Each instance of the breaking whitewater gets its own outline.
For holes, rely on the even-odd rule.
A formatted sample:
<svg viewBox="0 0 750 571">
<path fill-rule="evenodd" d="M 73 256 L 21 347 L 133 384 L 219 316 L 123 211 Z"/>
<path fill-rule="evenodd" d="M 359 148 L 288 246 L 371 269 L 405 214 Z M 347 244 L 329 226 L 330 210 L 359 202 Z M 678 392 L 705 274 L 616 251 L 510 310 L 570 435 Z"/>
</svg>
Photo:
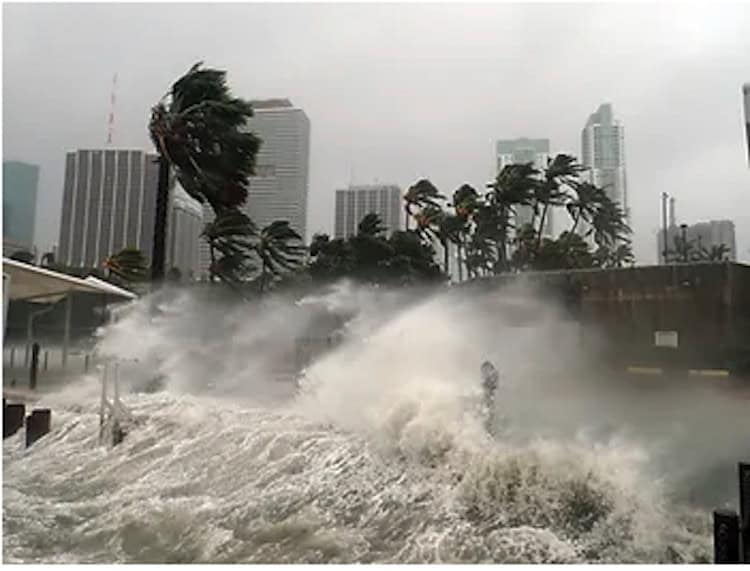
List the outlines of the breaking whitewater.
<svg viewBox="0 0 750 571">
<path fill-rule="evenodd" d="M 70 563 L 186 563 L 190 562 L 397 563 L 709 562 L 711 553 L 710 509 L 732 500 L 734 462 L 747 452 L 748 415 L 741 414 L 744 404 L 705 387 L 633 387 L 595 375 L 579 348 L 577 329 L 553 307 L 524 291 L 507 291 L 484 295 L 481 302 L 462 294 L 403 294 L 343 285 L 297 302 L 277 297 L 249 307 L 201 302 L 186 294 L 174 294 L 156 318 L 150 317 L 150 299 L 126 311 L 100 335 L 99 355 L 120 358 L 123 401 L 136 420 L 122 444 L 113 448 L 99 444 L 99 379 L 92 374 L 41 400 L 54 411 L 52 432 L 25 451 L 21 431 L 3 444 L 3 557 L 5 562 Z M 333 320 L 339 341 L 313 361 L 297 383 L 278 377 L 294 340 Z M 501 374 L 492 438 L 484 428 L 479 367 L 486 358 L 493 362 Z"/>
</svg>

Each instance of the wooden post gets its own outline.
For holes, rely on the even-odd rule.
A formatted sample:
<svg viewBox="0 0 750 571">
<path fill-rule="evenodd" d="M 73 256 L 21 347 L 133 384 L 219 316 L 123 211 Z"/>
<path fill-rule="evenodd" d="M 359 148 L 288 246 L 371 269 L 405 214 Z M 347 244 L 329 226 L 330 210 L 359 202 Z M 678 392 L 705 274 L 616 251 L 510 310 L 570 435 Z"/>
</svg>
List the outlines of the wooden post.
<svg viewBox="0 0 750 571">
<path fill-rule="evenodd" d="M 742 561 L 745 563 L 750 563 L 750 463 L 739 462 L 738 466 L 739 484 L 740 516 L 740 528 L 742 552 Z"/>
<path fill-rule="evenodd" d="M 32 391 L 36 389 L 39 361 L 39 357 L 40 347 L 39 343 L 35 342 L 32 346 L 31 362 L 30 366 L 29 387 Z"/>
<path fill-rule="evenodd" d="M 50 409 L 36 409 L 26 418 L 26 447 L 28 448 L 40 438 L 47 434 L 50 430 L 51 422 L 51 413 Z"/>
<path fill-rule="evenodd" d="M 714 539 L 714 563 L 721 564 L 740 563 L 739 526 L 739 516 L 734 510 L 714 510 L 713 515 Z"/>
<path fill-rule="evenodd" d="M 49 351 L 45 351 L 44 354 L 44 370 L 47 371 L 48 369 L 48 361 Z"/>
<path fill-rule="evenodd" d="M 89 354 L 87 354 L 85 355 L 84 364 L 84 372 L 87 373 L 89 368 Z"/>
<path fill-rule="evenodd" d="M 10 369 L 13 369 L 14 367 L 15 353 L 15 346 L 12 346 L 10 350 Z"/>
<path fill-rule="evenodd" d="M 6 438 L 16 433 L 23 425 L 25 413 L 25 406 L 23 403 L 19 404 L 5 404 L 4 400 L 3 413 L 3 438 Z"/>
</svg>

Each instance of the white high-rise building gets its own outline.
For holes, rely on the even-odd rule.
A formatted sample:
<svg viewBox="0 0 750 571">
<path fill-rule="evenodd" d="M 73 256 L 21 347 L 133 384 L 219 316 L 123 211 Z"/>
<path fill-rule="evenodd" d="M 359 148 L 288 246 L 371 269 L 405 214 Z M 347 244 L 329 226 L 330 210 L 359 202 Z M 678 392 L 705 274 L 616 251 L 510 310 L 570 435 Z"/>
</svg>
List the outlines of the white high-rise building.
<svg viewBox="0 0 750 571">
<path fill-rule="evenodd" d="M 618 203 L 624 211 L 628 222 L 630 218 L 626 181 L 624 138 L 624 127 L 614 119 L 611 103 L 604 103 L 589 118 L 582 132 L 581 163 L 587 170 L 589 181 L 605 190 L 606 194 L 614 201 Z"/>
<path fill-rule="evenodd" d="M 287 221 L 306 243 L 310 131 L 310 122 L 304 111 L 295 107 L 287 98 L 252 101 L 254 115 L 248 122 L 247 129 L 261 139 L 261 145 L 256 158 L 256 174 L 250 178 L 248 199 L 242 209 L 256 225 L 259 230 L 277 220 Z M 200 250 L 200 275 L 207 276 L 210 258 L 207 244 L 202 240 Z M 204 205 L 204 224 L 213 220 L 213 211 Z"/>
<path fill-rule="evenodd" d="M 367 185 L 349 186 L 349 188 L 336 190 L 335 209 L 335 219 L 334 238 L 347 238 L 357 233 L 358 225 L 367 214 L 374 213 L 378 215 L 389 236 L 391 232 L 402 229 L 402 191 L 397 185 L 379 185 Z"/>
<path fill-rule="evenodd" d="M 310 135 L 310 122 L 304 111 L 295 107 L 286 98 L 252 102 L 254 113 L 248 124 L 249 130 L 262 140 L 261 146 L 256 159 L 256 175 L 251 178 L 248 200 L 244 210 L 260 229 L 277 220 L 288 220 L 291 227 L 306 240 L 306 229 Z"/>
<path fill-rule="evenodd" d="M 531 163 L 540 173 L 547 167 L 550 156 L 550 144 L 549 139 L 540 139 L 518 138 L 507 140 L 497 140 L 496 145 L 496 173 L 500 172 L 506 166 L 512 164 L 524 164 Z M 516 210 L 516 227 L 532 222 L 533 212 L 531 206 L 518 206 Z M 550 209 L 546 218 L 544 236 L 552 236 L 554 231 L 554 209 Z"/>
<path fill-rule="evenodd" d="M 167 260 L 166 265 L 167 271 L 174 268 L 179 271 L 183 279 L 197 278 L 200 270 L 200 238 L 203 228 L 203 210 L 200 203 L 188 195 L 179 184 L 175 184 L 171 194 L 171 205 L 167 239 Z"/>
</svg>

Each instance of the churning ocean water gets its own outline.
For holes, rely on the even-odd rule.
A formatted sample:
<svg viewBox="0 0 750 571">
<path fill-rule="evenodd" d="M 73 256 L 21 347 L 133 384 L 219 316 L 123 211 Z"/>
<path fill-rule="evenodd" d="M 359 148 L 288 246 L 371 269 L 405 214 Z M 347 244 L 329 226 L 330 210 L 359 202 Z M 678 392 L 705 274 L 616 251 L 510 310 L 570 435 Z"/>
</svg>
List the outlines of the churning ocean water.
<svg viewBox="0 0 750 571">
<path fill-rule="evenodd" d="M 260 377 L 258 366 L 246 375 L 238 364 L 262 357 L 239 340 L 253 336 L 235 328 L 216 338 L 240 343 L 223 355 L 225 367 L 198 391 L 194 382 L 208 373 L 199 367 L 205 358 L 163 330 L 151 332 L 137 357 L 144 361 L 153 347 L 159 351 L 168 383 L 159 393 L 127 392 L 122 400 L 135 419 L 123 443 L 113 448 L 99 444 L 98 378 L 89 376 L 41 400 L 53 410 L 53 431 L 26 450 L 21 431 L 3 443 L 3 557 L 6 562 L 65 563 L 230 563 L 406 563 L 709 562 L 711 556 L 710 511 L 686 491 L 691 472 L 683 463 L 679 479 L 666 472 L 691 423 L 678 414 L 667 415 L 670 437 L 655 443 L 648 433 L 627 430 L 628 407 L 603 410 L 605 396 L 596 395 L 605 425 L 588 413 L 594 405 L 570 384 L 552 389 L 547 376 L 523 366 L 531 352 L 529 344 L 550 346 L 538 332 L 512 337 L 493 326 L 483 343 L 466 343 L 467 330 L 445 325 L 457 321 L 456 312 L 477 331 L 478 325 L 466 305 L 430 300 L 371 322 L 369 313 L 350 330 L 357 340 L 339 348 L 312 365 L 300 390 Z M 476 406 L 478 359 L 489 352 L 508 380 L 498 401 L 498 432 L 493 439 L 483 430 L 483 412 Z M 151 327 L 129 317 L 104 336 L 102 347 L 134 345 L 131 327 Z M 269 323 L 290 321 L 277 316 L 253 320 L 254 326 L 277 332 Z M 357 303 L 381 312 L 383 305 L 358 299 Z M 137 373 L 123 368 L 123 381 Z M 648 424 L 641 416 L 633 424 Z"/>
</svg>

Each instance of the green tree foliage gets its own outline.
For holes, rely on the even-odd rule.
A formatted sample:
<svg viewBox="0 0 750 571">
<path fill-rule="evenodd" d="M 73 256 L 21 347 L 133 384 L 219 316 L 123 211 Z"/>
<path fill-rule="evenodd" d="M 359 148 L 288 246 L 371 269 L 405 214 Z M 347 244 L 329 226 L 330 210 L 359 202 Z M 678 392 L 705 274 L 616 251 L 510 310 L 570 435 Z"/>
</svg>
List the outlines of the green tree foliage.
<svg viewBox="0 0 750 571">
<path fill-rule="evenodd" d="M 141 251 L 135 248 L 124 248 L 123 250 L 107 258 L 104 262 L 104 266 L 110 278 L 114 277 L 115 281 L 119 281 L 127 283 L 134 283 L 146 281 L 148 278 L 148 263 Z"/>
<path fill-rule="evenodd" d="M 440 243 L 446 256 L 442 265 L 446 272 L 450 269 L 447 248 L 448 243 L 456 244 L 458 253 L 459 279 L 463 279 L 464 268 L 469 278 L 512 271 L 597 267 L 618 267 L 634 263 L 629 238 L 631 232 L 621 207 L 609 198 L 604 190 L 581 178 L 585 169 L 570 155 L 560 154 L 551 159 L 543 170 L 538 170 L 531 164 L 511 164 L 503 168 L 488 186 L 487 192 L 482 196 L 467 184 L 454 191 L 451 204 L 441 207 L 436 188 L 423 178 L 408 190 L 404 198 L 407 221 L 413 216 L 417 224 L 416 232 L 424 244 Z M 550 210 L 565 208 L 570 218 L 570 226 L 555 239 L 544 234 Z M 530 223 L 515 228 L 516 216 L 520 207 L 529 207 L 532 213 Z"/>
<path fill-rule="evenodd" d="M 232 96 L 226 82 L 226 72 L 214 69 L 202 69 L 202 63 L 197 63 L 182 77 L 175 82 L 170 90 L 152 110 L 149 131 L 152 140 L 160 156 L 166 158 L 183 188 L 193 197 L 202 203 L 208 202 L 216 214 L 225 209 L 241 206 L 247 200 L 249 177 L 255 173 L 255 158 L 260 146 L 260 140 L 245 128 L 248 119 L 254 115 L 250 102 Z"/>
<path fill-rule="evenodd" d="M 261 229 L 255 247 L 255 251 L 261 263 L 261 273 L 259 279 L 259 287 L 261 292 L 265 291 L 272 282 L 285 271 L 293 270 L 298 267 L 306 249 L 299 234 L 290 227 L 287 221 L 276 221 Z"/>
<path fill-rule="evenodd" d="M 17 261 L 28 264 L 34 264 L 35 260 L 35 256 L 32 252 L 25 250 L 17 250 L 10 255 L 9 259 Z"/>
<path fill-rule="evenodd" d="M 321 234 L 314 236 L 310 248 L 309 273 L 315 282 L 324 283 L 349 278 L 362 283 L 386 285 L 404 285 L 429 282 L 439 282 L 444 276 L 434 261 L 435 251 L 430 244 L 421 239 L 415 230 L 394 232 L 387 238 L 378 215 L 368 213 L 359 224 L 357 235 L 344 239 L 330 239 L 327 235 Z"/>
</svg>

